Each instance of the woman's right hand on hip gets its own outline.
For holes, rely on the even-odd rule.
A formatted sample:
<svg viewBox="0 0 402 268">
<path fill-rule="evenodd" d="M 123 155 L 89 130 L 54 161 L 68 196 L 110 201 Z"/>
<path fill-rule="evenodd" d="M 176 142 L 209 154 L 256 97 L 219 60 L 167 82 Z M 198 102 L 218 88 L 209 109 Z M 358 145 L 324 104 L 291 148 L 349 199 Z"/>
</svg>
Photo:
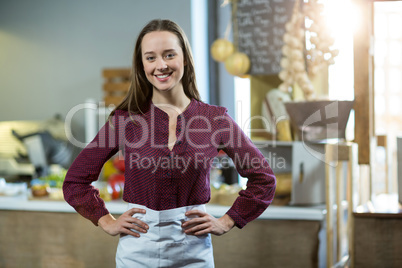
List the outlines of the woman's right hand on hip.
<svg viewBox="0 0 402 268">
<path fill-rule="evenodd" d="M 133 217 L 134 214 L 139 213 L 145 214 L 147 212 L 143 209 L 135 208 L 131 208 L 116 219 L 110 214 L 105 215 L 99 219 L 98 224 L 104 231 L 110 235 L 115 236 L 120 234 L 124 234 L 131 235 L 135 237 L 139 237 L 140 235 L 139 233 L 132 231 L 135 230 L 142 233 L 146 233 L 149 228 L 147 224 L 137 218 Z"/>
</svg>

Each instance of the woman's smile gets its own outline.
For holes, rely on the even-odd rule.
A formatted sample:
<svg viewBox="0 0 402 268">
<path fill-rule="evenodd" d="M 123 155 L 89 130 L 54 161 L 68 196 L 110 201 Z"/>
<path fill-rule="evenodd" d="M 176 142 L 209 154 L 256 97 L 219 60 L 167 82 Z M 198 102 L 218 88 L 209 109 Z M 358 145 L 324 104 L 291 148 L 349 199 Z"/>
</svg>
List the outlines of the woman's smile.
<svg viewBox="0 0 402 268">
<path fill-rule="evenodd" d="M 155 75 L 158 80 L 158 81 L 163 82 L 164 82 L 168 81 L 172 74 L 173 73 L 166 73 L 168 74 L 163 74 Z"/>
</svg>

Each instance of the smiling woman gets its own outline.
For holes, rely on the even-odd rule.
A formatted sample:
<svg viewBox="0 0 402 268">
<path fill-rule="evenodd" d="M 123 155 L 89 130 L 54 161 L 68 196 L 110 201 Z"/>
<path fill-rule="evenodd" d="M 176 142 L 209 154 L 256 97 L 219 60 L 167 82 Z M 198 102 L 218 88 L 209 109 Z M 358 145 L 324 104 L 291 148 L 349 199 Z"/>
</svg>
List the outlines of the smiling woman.
<svg viewBox="0 0 402 268">
<path fill-rule="evenodd" d="M 117 267 L 147 267 L 156 261 L 156 267 L 214 267 L 211 235 L 223 235 L 235 226 L 241 228 L 262 214 L 271 203 L 275 194 L 276 179 L 266 159 L 229 115 L 226 108 L 202 103 L 197 88 L 192 55 L 188 41 L 182 29 L 175 23 L 169 20 L 153 20 L 146 25 L 137 38 L 133 60 L 132 79 L 129 92 L 121 104 L 117 106 L 106 123 L 93 140 L 78 156 L 67 173 L 63 188 L 66 201 L 81 214 L 112 236 L 120 235 L 116 258 Z M 241 191 L 231 207 L 222 217 L 216 218 L 207 212 L 205 204 L 210 200 L 210 173 L 213 161 L 221 149 L 233 160 L 240 175 L 248 179 L 247 188 Z M 129 205 L 126 212 L 116 219 L 109 212 L 99 194 L 91 185 L 98 177 L 104 163 L 120 150 L 124 151 L 125 163 L 125 180 L 123 198 Z"/>
</svg>

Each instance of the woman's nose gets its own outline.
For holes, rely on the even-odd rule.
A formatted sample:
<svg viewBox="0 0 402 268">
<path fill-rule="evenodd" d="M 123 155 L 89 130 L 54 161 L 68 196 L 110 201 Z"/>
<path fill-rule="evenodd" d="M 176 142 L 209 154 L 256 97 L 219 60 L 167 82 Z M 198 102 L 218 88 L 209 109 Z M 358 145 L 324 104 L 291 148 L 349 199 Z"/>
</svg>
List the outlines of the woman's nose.
<svg viewBox="0 0 402 268">
<path fill-rule="evenodd" d="M 159 70 L 163 70 L 167 69 L 167 65 L 165 61 L 163 59 L 159 59 L 158 61 L 157 68 Z"/>
</svg>

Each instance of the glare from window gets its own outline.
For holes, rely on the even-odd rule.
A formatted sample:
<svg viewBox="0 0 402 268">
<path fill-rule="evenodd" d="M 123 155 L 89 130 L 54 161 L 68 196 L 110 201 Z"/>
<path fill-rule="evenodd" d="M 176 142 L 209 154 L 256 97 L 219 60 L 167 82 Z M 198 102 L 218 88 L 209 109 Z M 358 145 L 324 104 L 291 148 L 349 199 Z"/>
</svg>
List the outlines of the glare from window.
<svg viewBox="0 0 402 268">
<path fill-rule="evenodd" d="M 250 107 L 250 79 L 246 78 L 234 77 L 235 97 L 235 103 L 236 111 L 235 120 L 240 127 L 245 131 L 250 128 L 246 124 L 251 116 Z M 249 131 L 245 133 L 250 137 Z"/>
<path fill-rule="evenodd" d="M 374 188 L 374 192 L 378 194 L 382 191 L 391 192 L 395 192 L 397 183 L 396 180 L 396 137 L 402 135 L 402 121 L 401 117 L 402 109 L 402 26 L 402 2 L 391 1 L 387 2 L 375 2 L 374 5 L 374 64 L 375 68 L 374 73 L 374 91 L 375 97 L 374 101 L 375 127 L 375 131 L 376 135 L 386 134 L 388 146 L 388 153 L 391 157 L 390 165 L 386 165 L 386 169 L 390 170 L 386 177 L 389 181 L 385 187 Z M 380 185 L 379 182 L 383 183 L 385 176 L 381 176 L 381 170 L 375 169 L 374 185 Z"/>
<path fill-rule="evenodd" d="M 353 31 L 358 26 L 359 14 L 355 7 L 352 5 L 351 0 L 331 0 L 329 1 L 323 1 L 325 6 L 324 13 L 326 14 L 327 24 L 335 41 L 334 46 L 340 51 L 338 56 L 335 59 L 335 64 L 329 67 L 329 98 L 337 100 L 354 100 L 353 53 Z"/>
</svg>

